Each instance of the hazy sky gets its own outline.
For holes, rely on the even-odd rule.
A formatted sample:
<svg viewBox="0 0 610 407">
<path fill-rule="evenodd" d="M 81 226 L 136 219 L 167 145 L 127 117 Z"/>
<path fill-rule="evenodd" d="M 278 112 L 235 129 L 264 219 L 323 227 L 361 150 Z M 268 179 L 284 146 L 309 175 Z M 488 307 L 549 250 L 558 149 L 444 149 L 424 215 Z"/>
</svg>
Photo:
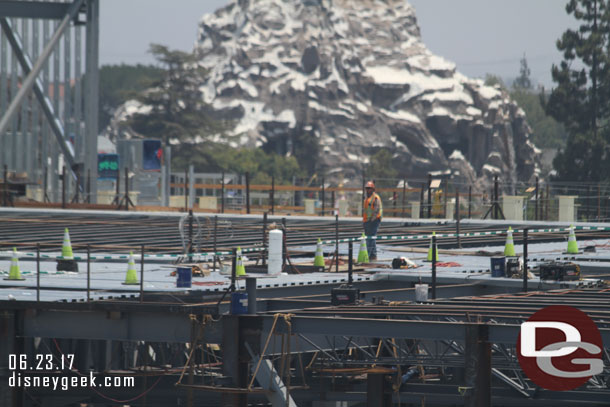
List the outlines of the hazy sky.
<svg viewBox="0 0 610 407">
<path fill-rule="evenodd" d="M 532 78 L 547 87 L 551 86 L 550 67 L 553 62 L 558 63 L 561 57 L 555 46 L 555 41 L 567 27 L 576 25 L 574 20 L 565 13 L 565 0 L 409 0 L 415 6 L 423 39 L 431 51 L 456 63 L 459 71 L 471 77 L 484 77 L 485 73 L 493 73 L 505 78 L 517 77 L 520 57 L 525 53 L 530 66 Z M 230 2 L 227 0 L 101 0 L 100 53 L 101 64 L 134 63 L 152 63 L 153 59 L 147 51 L 151 42 L 161 43 L 174 48 L 190 51 L 196 38 L 197 24 L 203 14 L 209 13 Z"/>
</svg>

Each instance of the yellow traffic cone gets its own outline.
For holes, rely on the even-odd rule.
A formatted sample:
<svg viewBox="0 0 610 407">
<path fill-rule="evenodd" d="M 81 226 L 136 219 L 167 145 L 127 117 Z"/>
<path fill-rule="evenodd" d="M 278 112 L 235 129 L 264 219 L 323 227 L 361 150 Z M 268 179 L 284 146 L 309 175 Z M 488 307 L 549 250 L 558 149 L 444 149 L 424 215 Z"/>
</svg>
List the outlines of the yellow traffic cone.
<svg viewBox="0 0 610 407">
<path fill-rule="evenodd" d="M 575 230 L 573 225 L 572 224 L 569 228 L 569 233 L 567 250 L 566 254 L 578 254 L 579 252 L 575 234 Z"/>
<path fill-rule="evenodd" d="M 432 239 L 431 237 L 429 248 L 427 257 L 427 261 L 430 262 L 432 261 L 433 256 L 432 251 L 433 253 Z M 435 261 L 439 261 L 438 252 L 438 247 L 435 252 Z M 433 236 L 435 236 L 435 232 L 433 230 L 432 235 Z"/>
<path fill-rule="evenodd" d="M 20 270 L 18 260 L 17 252 L 15 247 L 14 246 L 13 254 L 9 271 L 9 277 L 4 279 L 7 280 L 13 280 L 22 281 L 26 279 L 22 278 L 21 277 Z"/>
<path fill-rule="evenodd" d="M 507 232 L 507 236 L 505 245 L 504 254 L 506 256 L 512 257 L 516 256 L 513 238 L 513 232 L 512 227 L 509 226 L 509 228 Z"/>
<path fill-rule="evenodd" d="M 323 267 L 325 266 L 323 252 L 321 239 L 319 238 L 317 242 L 317 245 L 314 260 L 314 266 L 319 267 Z"/>
<path fill-rule="evenodd" d="M 130 252 L 128 263 L 128 267 L 125 280 L 123 284 L 126 285 L 134 285 L 138 284 L 137 273 L 135 266 L 135 260 L 134 262 L 133 252 Z"/>
<path fill-rule="evenodd" d="M 369 261 L 369 257 L 366 242 L 366 237 L 364 233 L 362 233 L 360 248 L 357 261 L 359 263 L 368 263 Z"/>
<path fill-rule="evenodd" d="M 69 259 L 73 259 L 73 254 L 68 228 L 65 228 L 64 236 L 63 240 L 62 249 L 62 257 L 67 260 Z"/>
<path fill-rule="evenodd" d="M 246 275 L 245 268 L 242 257 L 242 252 L 240 247 L 239 246 L 237 250 L 236 267 L 236 276 L 244 276 Z"/>
</svg>

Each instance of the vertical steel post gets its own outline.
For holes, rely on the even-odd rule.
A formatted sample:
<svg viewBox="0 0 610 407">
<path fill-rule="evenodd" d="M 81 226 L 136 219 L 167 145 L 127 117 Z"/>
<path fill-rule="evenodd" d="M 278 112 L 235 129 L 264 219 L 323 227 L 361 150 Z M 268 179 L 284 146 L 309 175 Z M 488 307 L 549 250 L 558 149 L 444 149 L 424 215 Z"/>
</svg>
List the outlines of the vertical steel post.
<svg viewBox="0 0 610 407">
<path fill-rule="evenodd" d="M 600 195 L 600 185 L 598 182 L 597 189 L 597 221 L 600 221 L 601 210 L 600 203 L 601 196 Z"/>
<path fill-rule="evenodd" d="M 422 183 L 420 189 L 420 200 L 419 217 L 420 219 L 424 217 L 424 195 L 426 187 L 426 183 Z"/>
<path fill-rule="evenodd" d="M 86 193 L 86 201 L 87 203 L 91 203 L 91 170 L 89 169 L 87 169 L 87 174 Z"/>
<path fill-rule="evenodd" d="M 189 184 L 188 172 L 188 168 L 189 167 L 185 168 L 184 179 L 183 190 L 185 199 L 184 206 L 184 211 L 187 212 L 189 208 L 188 202 L 189 198 L 189 189 L 188 182 Z"/>
<path fill-rule="evenodd" d="M 246 290 L 248 298 L 248 314 L 257 314 L 257 289 L 256 285 L 257 279 L 254 277 L 246 277 Z"/>
<path fill-rule="evenodd" d="M 62 166 L 62 177 L 61 175 L 62 183 L 62 209 L 65 209 L 66 207 L 66 173 L 65 166 L 66 165 Z"/>
<path fill-rule="evenodd" d="M 351 285 L 353 284 L 353 242 L 350 240 L 348 244 L 348 284 Z"/>
<path fill-rule="evenodd" d="M 492 375 L 491 354 L 491 345 L 489 342 L 489 326 L 482 324 L 466 324 L 464 353 L 465 373 L 465 384 L 466 392 L 464 396 L 464 407 L 480 407 L 492 405 L 491 400 L 491 379 Z"/>
<path fill-rule="evenodd" d="M 432 299 L 436 299 L 436 264 L 437 250 L 436 237 L 434 234 L 432 237 L 432 269 L 431 276 L 432 280 L 431 295 Z"/>
<path fill-rule="evenodd" d="M 321 203 L 322 207 L 321 216 L 324 216 L 325 214 L 325 179 L 326 178 L 322 177 L 321 194 Z"/>
<path fill-rule="evenodd" d="M 128 211 L 129 209 L 129 204 L 130 200 L 129 195 L 129 170 L 126 166 L 125 168 L 124 173 L 125 181 L 124 179 L 125 187 L 124 185 L 125 193 L 125 210 Z"/>
<path fill-rule="evenodd" d="M 428 174 L 428 180 L 427 203 L 427 218 L 431 218 L 432 212 L 432 205 L 431 188 L 432 178 L 431 174 Z"/>
<path fill-rule="evenodd" d="M 141 262 L 140 283 L 140 303 L 142 303 L 144 298 L 144 278 L 145 258 L 145 247 L 142 243 L 141 248 Z"/>
<path fill-rule="evenodd" d="M 98 148 L 97 144 L 98 134 L 99 75 L 99 16 L 100 0 L 87 0 L 86 52 L 86 67 L 84 101 L 85 99 L 85 169 L 91 169 L 92 180 L 97 180 L 97 154 Z M 91 203 L 97 203 L 97 182 L 93 182 L 91 190 Z"/>
<path fill-rule="evenodd" d="M 217 269 L 216 268 L 217 258 L 217 232 L 218 218 L 216 214 L 214 217 L 214 228 L 213 247 L 213 252 L 214 250 L 213 259 L 213 270 Z"/>
<path fill-rule="evenodd" d="M 498 177 L 497 173 L 494 177 L 494 219 L 499 219 L 499 186 Z"/>
<path fill-rule="evenodd" d="M 274 202 L 275 184 L 275 176 L 272 176 L 271 186 L 270 197 L 270 206 L 271 214 L 274 214 Z"/>
<path fill-rule="evenodd" d="M 535 190 L 535 218 L 534 218 L 536 221 L 539 220 L 539 179 L 537 175 L 536 179 Z"/>
<path fill-rule="evenodd" d="M 336 265 L 335 269 L 338 274 L 339 270 L 339 216 L 335 214 L 335 238 L 336 242 L 335 247 L 335 251 Z"/>
<path fill-rule="evenodd" d="M 545 215 L 545 219 L 543 219 L 549 221 L 549 208 L 551 196 L 550 193 L 550 186 L 547 182 L 546 189 L 546 196 Z"/>
<path fill-rule="evenodd" d="M 405 218 L 405 212 L 406 194 L 406 179 L 403 179 L 403 183 L 402 200 L 402 205 L 401 203 L 402 208 L 401 213 L 401 217 Z"/>
<path fill-rule="evenodd" d="M 262 253 L 262 266 L 266 265 L 267 247 L 267 228 L 268 216 L 267 212 L 264 212 L 263 217 L 262 237 L 263 249 L 264 249 Z"/>
<path fill-rule="evenodd" d="M 233 247 L 232 252 L 232 259 L 231 278 L 231 284 L 232 292 L 236 291 L 235 290 L 236 274 L 236 265 L 237 249 Z"/>
<path fill-rule="evenodd" d="M 225 207 L 225 174 L 223 170 L 221 177 L 222 175 L 221 184 L 221 213 L 224 213 Z"/>
<path fill-rule="evenodd" d="M 287 256 L 287 233 L 286 218 L 282 218 L 283 234 L 282 255 L 282 270 L 283 272 L 285 267 Z"/>
<path fill-rule="evenodd" d="M 456 188 L 455 195 L 455 201 L 456 209 L 455 207 L 456 228 L 457 242 L 458 248 L 461 248 L 460 224 L 461 218 L 460 200 L 460 196 L 459 189 Z"/>
<path fill-rule="evenodd" d="M 37 302 L 41 301 L 40 300 L 40 272 L 41 274 L 40 265 L 40 243 L 37 243 L 36 248 L 36 260 L 37 280 L 37 288 L 36 297 Z"/>
<path fill-rule="evenodd" d="M 189 227 L 188 231 L 189 237 L 187 253 L 192 255 L 193 251 L 193 214 L 192 209 L 189 209 L 188 218 L 189 216 L 189 222 L 188 227 Z M 190 261 L 193 258 L 189 258 Z"/>
<path fill-rule="evenodd" d="M 335 207 L 335 192 L 333 189 L 331 192 L 331 213 L 333 213 Z M 336 213 L 338 214 L 338 208 Z"/>
<path fill-rule="evenodd" d="M 3 169 L 3 206 L 8 206 L 8 175 L 7 164 L 4 164 Z"/>
<path fill-rule="evenodd" d="M 472 211 L 471 213 L 472 203 L 472 186 L 469 186 L 468 199 L 468 219 L 471 219 Z"/>
<path fill-rule="evenodd" d="M 443 193 L 443 218 L 447 219 L 449 216 L 449 214 L 447 214 L 447 206 L 449 191 L 449 184 L 448 180 L 445 180 L 445 190 Z"/>
<path fill-rule="evenodd" d="M 87 302 L 91 301 L 90 300 L 90 295 L 91 267 L 90 268 L 91 260 L 91 254 L 90 245 L 87 245 Z"/>
<path fill-rule="evenodd" d="M 245 174 L 246 188 L 246 213 L 249 214 L 250 214 L 250 185 L 249 172 L 246 172 Z"/>
<path fill-rule="evenodd" d="M 115 199 L 117 206 L 117 210 L 120 210 L 120 200 L 121 202 L 120 193 L 120 168 L 117 169 L 117 170 L 115 194 Z"/>
<path fill-rule="evenodd" d="M 528 277 L 528 241 L 528 230 L 526 227 L 523 231 L 523 254 L 524 258 L 523 265 L 523 291 L 526 292 L 528 291 L 528 281 L 527 283 Z"/>
</svg>

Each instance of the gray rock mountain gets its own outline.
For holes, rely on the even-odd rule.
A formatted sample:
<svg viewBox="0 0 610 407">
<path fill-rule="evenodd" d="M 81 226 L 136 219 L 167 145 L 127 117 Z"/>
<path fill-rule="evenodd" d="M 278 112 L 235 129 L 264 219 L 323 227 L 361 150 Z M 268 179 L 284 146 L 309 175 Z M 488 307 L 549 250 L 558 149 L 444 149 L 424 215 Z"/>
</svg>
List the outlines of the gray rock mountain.
<svg viewBox="0 0 610 407">
<path fill-rule="evenodd" d="M 319 146 L 318 167 L 340 182 L 356 183 L 369 156 L 381 148 L 391 149 L 399 173 L 409 178 L 424 178 L 430 172 L 451 169 L 457 181 L 480 187 L 487 185 L 494 173 L 499 173 L 505 181 L 529 181 L 538 171 L 538 151 L 529 139 L 530 130 L 523 111 L 501 89 L 485 86 L 481 80 L 468 78 L 456 71 L 454 64 L 430 52 L 422 41 L 414 9 L 404 0 L 236 0 L 227 6 L 202 18 L 194 51 L 201 65 L 209 70 L 209 77 L 200 85 L 204 100 L 219 112 L 219 116 L 235 120 L 233 145 L 272 146 L 280 153 L 294 154 L 295 138 L 305 133 L 316 140 Z"/>
</svg>

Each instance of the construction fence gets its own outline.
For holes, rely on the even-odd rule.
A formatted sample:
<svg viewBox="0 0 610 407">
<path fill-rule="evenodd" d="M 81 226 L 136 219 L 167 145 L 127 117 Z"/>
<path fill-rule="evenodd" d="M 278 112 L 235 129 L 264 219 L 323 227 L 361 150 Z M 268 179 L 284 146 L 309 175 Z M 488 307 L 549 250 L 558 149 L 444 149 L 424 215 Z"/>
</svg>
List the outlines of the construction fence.
<svg viewBox="0 0 610 407">
<path fill-rule="evenodd" d="M 123 181 L 103 190 L 98 189 L 97 206 L 89 203 L 88 188 L 80 191 L 67 183 L 66 188 L 60 181 L 59 190 L 43 194 L 39 186 L 21 185 L 4 176 L 0 190 L 0 203 L 4 206 L 42 206 L 76 208 L 87 206 L 104 209 L 176 210 L 218 213 L 307 215 L 320 216 L 361 216 L 365 178 L 348 186 L 327 181 L 323 177 L 295 178 L 289 183 L 254 184 L 249 181 L 253 178 L 250 174 L 218 173 L 171 173 L 166 185 L 146 185 L 147 191 L 126 176 L 130 173 L 126 168 Z M 603 183 L 572 183 L 550 182 L 519 183 L 507 182 L 498 177 L 488 190 L 483 192 L 473 186 L 454 182 L 447 178 L 430 176 L 426 179 L 401 179 L 393 178 L 375 179 L 376 191 L 382 199 L 384 216 L 388 217 L 452 219 L 458 218 L 561 221 L 585 221 L 606 222 L 609 218 L 610 185 Z M 152 198 L 142 199 L 143 193 Z"/>
</svg>

